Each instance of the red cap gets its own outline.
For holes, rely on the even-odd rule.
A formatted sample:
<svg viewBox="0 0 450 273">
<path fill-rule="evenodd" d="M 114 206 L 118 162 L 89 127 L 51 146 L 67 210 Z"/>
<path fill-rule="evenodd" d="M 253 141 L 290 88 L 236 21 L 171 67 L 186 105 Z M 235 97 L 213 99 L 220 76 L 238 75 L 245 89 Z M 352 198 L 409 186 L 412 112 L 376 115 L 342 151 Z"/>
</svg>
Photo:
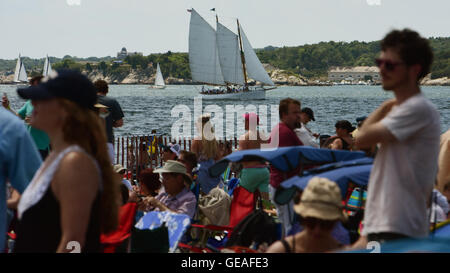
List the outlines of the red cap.
<svg viewBox="0 0 450 273">
<path fill-rule="evenodd" d="M 250 113 L 246 113 L 242 116 L 246 119 L 244 120 L 250 120 L 250 118 L 254 119 L 256 116 L 257 124 L 258 126 L 259 124 L 259 117 L 256 113 L 252 112 Z"/>
</svg>

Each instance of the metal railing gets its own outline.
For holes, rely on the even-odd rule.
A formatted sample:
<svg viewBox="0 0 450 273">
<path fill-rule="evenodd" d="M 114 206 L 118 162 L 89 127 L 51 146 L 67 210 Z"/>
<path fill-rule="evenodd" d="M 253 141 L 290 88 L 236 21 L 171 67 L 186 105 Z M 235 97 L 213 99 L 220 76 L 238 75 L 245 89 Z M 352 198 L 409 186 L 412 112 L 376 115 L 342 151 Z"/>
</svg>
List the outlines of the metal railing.
<svg viewBox="0 0 450 273">
<path fill-rule="evenodd" d="M 152 168 L 154 169 L 159 167 L 163 164 L 161 144 L 165 146 L 171 143 L 176 143 L 180 145 L 181 150 L 191 151 L 192 145 L 192 139 L 188 138 L 182 139 L 173 139 L 169 136 L 155 135 L 148 135 L 144 136 L 139 136 L 117 137 L 114 144 L 115 156 L 114 164 L 120 164 L 126 168 L 128 172 L 138 175 L 140 171 L 146 168 Z M 226 142 L 231 142 L 232 150 L 238 150 L 238 141 L 236 137 L 234 139 L 228 140 L 218 140 L 218 144 L 223 144 Z"/>
</svg>

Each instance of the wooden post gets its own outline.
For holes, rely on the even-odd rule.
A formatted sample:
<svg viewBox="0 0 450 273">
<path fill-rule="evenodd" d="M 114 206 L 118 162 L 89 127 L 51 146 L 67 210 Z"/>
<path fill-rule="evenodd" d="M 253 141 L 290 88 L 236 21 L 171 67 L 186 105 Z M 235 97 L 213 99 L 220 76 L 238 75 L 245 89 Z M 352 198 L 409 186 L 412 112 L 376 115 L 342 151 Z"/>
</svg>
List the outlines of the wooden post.
<svg viewBox="0 0 450 273">
<path fill-rule="evenodd" d="M 138 176 L 138 171 L 139 171 L 138 169 L 139 165 L 138 150 L 139 149 L 138 144 L 138 138 L 136 137 L 134 138 L 136 150 L 135 153 L 136 169 L 136 179 Z"/>
<path fill-rule="evenodd" d="M 124 164 L 125 163 L 124 160 L 124 139 L 122 136 L 121 140 L 122 144 L 121 142 L 122 146 L 122 158 L 121 162 L 122 166 L 124 166 L 126 168 Z"/>
<path fill-rule="evenodd" d="M 126 137 L 126 152 L 127 150 L 126 157 L 126 165 L 123 167 L 127 168 L 127 174 L 131 171 L 132 173 L 132 170 L 129 170 L 129 166 L 133 167 L 129 164 L 130 161 L 128 157 L 129 153 L 128 152 L 130 147 L 129 146 L 129 137 Z M 127 177 L 128 179 L 128 174 Z"/>
</svg>

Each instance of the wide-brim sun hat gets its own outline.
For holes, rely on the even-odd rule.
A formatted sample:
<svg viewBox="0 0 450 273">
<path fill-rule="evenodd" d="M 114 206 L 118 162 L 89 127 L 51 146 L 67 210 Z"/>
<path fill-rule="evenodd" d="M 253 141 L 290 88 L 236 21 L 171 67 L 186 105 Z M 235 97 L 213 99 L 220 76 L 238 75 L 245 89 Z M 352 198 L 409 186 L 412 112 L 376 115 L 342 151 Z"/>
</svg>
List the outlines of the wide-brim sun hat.
<svg viewBox="0 0 450 273">
<path fill-rule="evenodd" d="M 154 173 L 177 173 L 182 174 L 185 180 L 190 184 L 192 183 L 192 181 L 191 177 L 187 174 L 185 165 L 183 163 L 173 160 L 167 160 L 169 161 L 165 162 L 164 166 L 161 168 L 154 170 Z"/>
<path fill-rule="evenodd" d="M 341 200 L 341 191 L 336 183 L 326 178 L 317 177 L 313 177 L 308 183 L 302 194 L 300 203 L 294 205 L 294 211 L 304 218 L 310 217 L 330 221 L 339 220 L 343 222 L 347 221 L 347 215 L 345 214 Z"/>
</svg>

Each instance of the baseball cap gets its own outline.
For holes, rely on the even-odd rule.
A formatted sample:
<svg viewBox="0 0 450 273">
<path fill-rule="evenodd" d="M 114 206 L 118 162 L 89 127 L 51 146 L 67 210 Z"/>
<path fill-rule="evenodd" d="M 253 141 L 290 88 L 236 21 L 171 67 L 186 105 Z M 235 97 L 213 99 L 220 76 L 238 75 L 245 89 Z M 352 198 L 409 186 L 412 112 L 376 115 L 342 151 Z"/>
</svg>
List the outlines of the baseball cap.
<svg viewBox="0 0 450 273">
<path fill-rule="evenodd" d="M 70 70 L 57 70 L 59 71 L 54 71 L 48 76 L 43 79 L 39 85 L 23 88 L 19 88 L 17 91 L 19 96 L 24 99 L 39 100 L 46 100 L 54 98 L 64 98 L 74 102 L 83 108 L 94 109 L 94 106 L 97 102 L 97 95 L 94 86 L 90 80 L 79 72 Z"/>
<path fill-rule="evenodd" d="M 357 116 L 356 121 L 359 127 L 361 125 L 363 121 L 368 117 L 365 116 L 360 116 L 362 117 L 358 117 Z"/>
<path fill-rule="evenodd" d="M 113 166 L 114 172 L 119 173 L 122 171 L 124 171 L 127 169 L 125 168 L 120 164 L 117 164 Z"/>
<path fill-rule="evenodd" d="M 314 121 L 315 121 L 313 110 L 310 108 L 306 107 L 304 108 L 300 111 L 308 115 L 311 120 Z"/>
<path fill-rule="evenodd" d="M 159 144 L 159 145 L 162 149 L 167 151 L 169 150 L 174 153 L 178 156 L 179 156 L 181 149 L 181 148 L 178 144 L 174 143 L 170 143 L 167 145 Z"/>
</svg>

